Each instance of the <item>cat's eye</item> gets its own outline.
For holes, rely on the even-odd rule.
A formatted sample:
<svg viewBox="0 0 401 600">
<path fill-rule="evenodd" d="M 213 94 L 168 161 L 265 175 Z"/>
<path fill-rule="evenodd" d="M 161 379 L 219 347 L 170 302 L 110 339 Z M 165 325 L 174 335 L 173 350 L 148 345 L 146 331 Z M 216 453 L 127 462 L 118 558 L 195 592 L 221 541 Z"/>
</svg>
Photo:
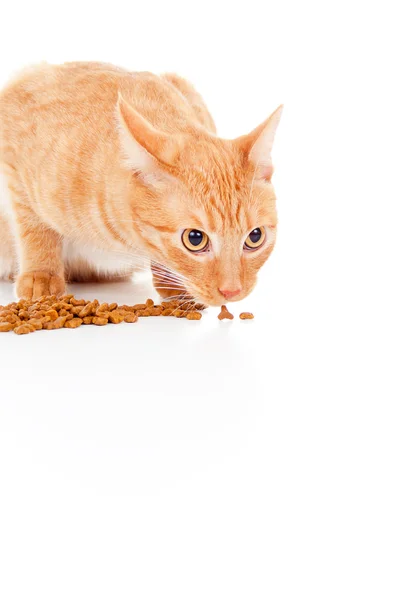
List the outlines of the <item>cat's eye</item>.
<svg viewBox="0 0 401 600">
<path fill-rule="evenodd" d="M 193 229 L 186 229 L 182 235 L 182 241 L 184 245 L 189 251 L 194 252 L 200 252 L 206 250 L 209 243 L 209 239 L 207 235 L 203 232 L 199 230 Z"/>
<path fill-rule="evenodd" d="M 266 233 L 265 228 L 256 228 L 250 232 L 245 242 L 244 247 L 248 250 L 256 250 L 262 246 L 266 238 Z"/>
</svg>

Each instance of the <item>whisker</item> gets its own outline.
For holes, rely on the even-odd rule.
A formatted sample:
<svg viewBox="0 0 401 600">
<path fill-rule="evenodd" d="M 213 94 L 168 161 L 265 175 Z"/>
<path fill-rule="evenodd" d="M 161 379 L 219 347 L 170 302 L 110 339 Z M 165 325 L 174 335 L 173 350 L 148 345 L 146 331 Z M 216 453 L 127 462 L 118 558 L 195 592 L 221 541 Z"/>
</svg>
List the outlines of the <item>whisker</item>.
<svg viewBox="0 0 401 600">
<path fill-rule="evenodd" d="M 188 277 L 176 272 L 170 268 L 163 264 L 158 261 L 156 261 L 145 255 L 137 255 L 125 252 L 120 251 L 116 251 L 116 253 L 125 258 L 127 266 L 129 264 L 137 266 L 143 268 L 143 270 L 149 270 L 149 268 L 154 272 L 163 274 L 176 279 L 183 281 L 189 281 Z M 143 265 L 142 260 L 147 260 L 145 261 L 152 263 L 149 265 Z M 142 264 L 138 264 L 139 261 Z"/>
<path fill-rule="evenodd" d="M 180 287 L 162 286 L 158 286 L 159 287 L 155 288 L 157 290 L 155 291 L 161 290 L 165 290 L 180 291 L 183 293 L 185 293 L 186 290 Z"/>
</svg>

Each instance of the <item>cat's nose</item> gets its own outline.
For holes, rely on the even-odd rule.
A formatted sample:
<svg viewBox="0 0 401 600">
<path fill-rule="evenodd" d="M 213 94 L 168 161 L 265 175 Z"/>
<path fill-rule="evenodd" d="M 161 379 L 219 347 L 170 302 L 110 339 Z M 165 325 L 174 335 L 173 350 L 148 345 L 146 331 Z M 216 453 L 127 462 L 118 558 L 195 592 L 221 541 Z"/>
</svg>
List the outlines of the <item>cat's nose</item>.
<svg viewBox="0 0 401 600">
<path fill-rule="evenodd" d="M 228 300 L 236 296 L 241 293 L 242 289 L 240 287 L 239 289 L 233 290 L 223 290 L 219 289 L 219 292 Z"/>
</svg>

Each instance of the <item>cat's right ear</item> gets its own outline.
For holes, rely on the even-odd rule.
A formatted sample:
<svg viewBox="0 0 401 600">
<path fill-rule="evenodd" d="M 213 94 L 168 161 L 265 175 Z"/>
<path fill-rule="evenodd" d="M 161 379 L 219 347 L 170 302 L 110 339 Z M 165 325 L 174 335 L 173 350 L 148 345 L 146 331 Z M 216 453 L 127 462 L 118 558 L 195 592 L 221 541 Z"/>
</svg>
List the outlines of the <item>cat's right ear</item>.
<svg viewBox="0 0 401 600">
<path fill-rule="evenodd" d="M 281 105 L 274 111 L 270 117 L 250 133 L 235 140 L 237 145 L 246 156 L 249 162 L 254 168 L 254 178 L 266 181 L 270 181 L 273 173 L 273 169 L 271 153 L 276 131 L 282 114 L 283 106 Z"/>
<path fill-rule="evenodd" d="M 180 136 L 167 134 L 158 130 L 137 111 L 119 94 L 117 106 L 117 117 L 120 140 L 125 159 L 124 164 L 129 168 L 141 175 L 148 183 L 156 183 L 167 169 L 174 165 L 182 147 L 182 141 Z"/>
</svg>

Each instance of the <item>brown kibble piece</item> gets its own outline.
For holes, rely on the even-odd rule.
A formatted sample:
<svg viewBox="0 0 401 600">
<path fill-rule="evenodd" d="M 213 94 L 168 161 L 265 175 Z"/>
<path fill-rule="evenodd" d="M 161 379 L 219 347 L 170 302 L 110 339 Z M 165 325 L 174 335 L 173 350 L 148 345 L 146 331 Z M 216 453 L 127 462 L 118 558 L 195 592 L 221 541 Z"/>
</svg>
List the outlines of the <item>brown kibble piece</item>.
<svg viewBox="0 0 401 600">
<path fill-rule="evenodd" d="M 43 324 L 43 329 L 50 330 L 54 330 L 63 328 L 66 322 L 66 317 L 58 317 L 56 320 L 47 322 Z"/>
<path fill-rule="evenodd" d="M 231 320 L 235 318 L 234 317 L 228 310 L 226 306 L 227 305 L 222 305 L 220 314 L 218 315 L 218 319 L 221 320 L 227 319 Z"/>
<path fill-rule="evenodd" d="M 124 318 L 124 315 L 123 315 L 117 311 L 113 311 L 108 314 L 108 319 L 111 323 L 115 324 L 119 324 L 123 322 Z"/>
<path fill-rule="evenodd" d="M 36 310 L 31 313 L 30 314 L 30 318 L 35 318 L 40 319 L 46 316 L 44 315 L 46 314 L 44 310 Z"/>
<path fill-rule="evenodd" d="M 180 302 L 175 300 L 173 301 L 164 301 L 161 303 L 162 307 L 168 309 L 178 307 L 180 304 Z"/>
<path fill-rule="evenodd" d="M 59 316 L 56 310 L 51 309 L 46 312 L 45 315 L 46 316 L 50 317 L 51 321 L 55 321 L 57 320 Z"/>
<path fill-rule="evenodd" d="M 239 316 L 241 320 L 243 320 L 254 319 L 254 315 L 252 313 L 248 312 L 241 312 Z"/>
<path fill-rule="evenodd" d="M 117 307 L 120 312 L 125 311 L 134 311 L 134 307 L 131 307 L 127 305 L 122 305 Z"/>
<path fill-rule="evenodd" d="M 95 305 L 95 302 L 89 302 L 86 306 L 82 308 L 82 310 L 78 313 L 80 318 L 83 318 L 92 314 L 92 311 L 96 312 L 98 305 Z M 73 310 L 70 311 L 73 312 Z"/>
<path fill-rule="evenodd" d="M 2 322 L 4 323 L 0 323 L 0 332 L 7 332 L 11 331 L 15 328 L 15 324 L 14 323 L 6 322 Z"/>
<path fill-rule="evenodd" d="M 73 318 L 70 320 L 66 321 L 64 327 L 74 329 L 79 327 L 83 324 L 83 320 L 80 318 Z M 91 317 L 90 317 L 91 319 L 93 318 Z"/>
<path fill-rule="evenodd" d="M 102 326 L 107 324 L 109 319 L 101 317 L 96 317 L 96 315 L 93 319 L 92 323 L 95 325 Z"/>
<path fill-rule="evenodd" d="M 27 323 L 23 323 L 25 324 L 19 326 L 14 329 L 14 333 L 15 333 L 18 335 L 22 335 L 32 333 L 35 331 L 35 328 Z"/>
<path fill-rule="evenodd" d="M 73 305 L 72 305 L 68 303 L 62 303 L 61 305 L 61 309 L 63 309 L 69 311 L 74 308 Z M 78 306 L 77 308 L 79 308 Z"/>
<path fill-rule="evenodd" d="M 148 308 L 152 308 L 154 305 L 154 301 L 151 299 L 147 299 L 146 301 L 146 305 Z"/>
<path fill-rule="evenodd" d="M 190 311 L 186 316 L 187 319 L 190 320 L 199 320 L 202 318 L 202 314 L 200 312 L 194 311 Z"/>
<path fill-rule="evenodd" d="M 97 308 L 96 313 L 98 316 L 100 312 L 101 313 L 109 312 L 109 304 L 107 303 L 103 303 Z"/>
<path fill-rule="evenodd" d="M 127 323 L 134 323 L 138 321 L 138 317 L 136 314 L 132 313 L 128 313 L 124 318 L 124 322 Z"/>
<path fill-rule="evenodd" d="M 193 303 L 189 301 L 185 301 L 180 304 L 180 309 L 183 310 L 190 312 L 192 312 L 193 307 Z"/>
<path fill-rule="evenodd" d="M 125 307 L 125 306 L 123 307 L 128 309 L 132 308 L 135 311 L 143 310 L 147 309 L 147 305 L 145 304 L 137 304 L 132 307 Z"/>
<path fill-rule="evenodd" d="M 33 312 L 41 309 L 41 307 L 40 303 L 36 302 L 35 303 L 29 306 L 27 310 L 31 313 Z"/>
<path fill-rule="evenodd" d="M 102 312 L 97 309 L 95 315 L 93 315 L 99 317 L 109 319 L 110 314 L 107 310 L 107 312 Z"/>
<path fill-rule="evenodd" d="M 72 304 L 74 306 L 84 306 L 88 303 L 86 301 L 82 299 L 83 300 L 78 300 L 76 299 L 72 296 L 70 299 L 70 304 Z"/>
<path fill-rule="evenodd" d="M 10 311 L 8 312 L 3 314 L 2 318 L 1 316 L 2 322 L 6 322 L 10 323 L 17 324 L 19 325 L 21 322 L 21 320 L 16 314 Z"/>
<path fill-rule="evenodd" d="M 14 332 L 18 335 L 24 335 L 27 333 L 32 333 L 36 330 L 34 326 L 29 323 L 23 323 L 17 327 L 15 327 Z"/>
<path fill-rule="evenodd" d="M 43 324 L 41 320 L 39 319 L 31 318 L 27 323 L 33 326 L 35 330 L 42 330 L 43 326 Z"/>
<path fill-rule="evenodd" d="M 83 324 L 88 325 L 93 323 L 93 317 L 91 316 L 87 316 L 89 317 L 84 317 L 83 320 Z"/>
</svg>

